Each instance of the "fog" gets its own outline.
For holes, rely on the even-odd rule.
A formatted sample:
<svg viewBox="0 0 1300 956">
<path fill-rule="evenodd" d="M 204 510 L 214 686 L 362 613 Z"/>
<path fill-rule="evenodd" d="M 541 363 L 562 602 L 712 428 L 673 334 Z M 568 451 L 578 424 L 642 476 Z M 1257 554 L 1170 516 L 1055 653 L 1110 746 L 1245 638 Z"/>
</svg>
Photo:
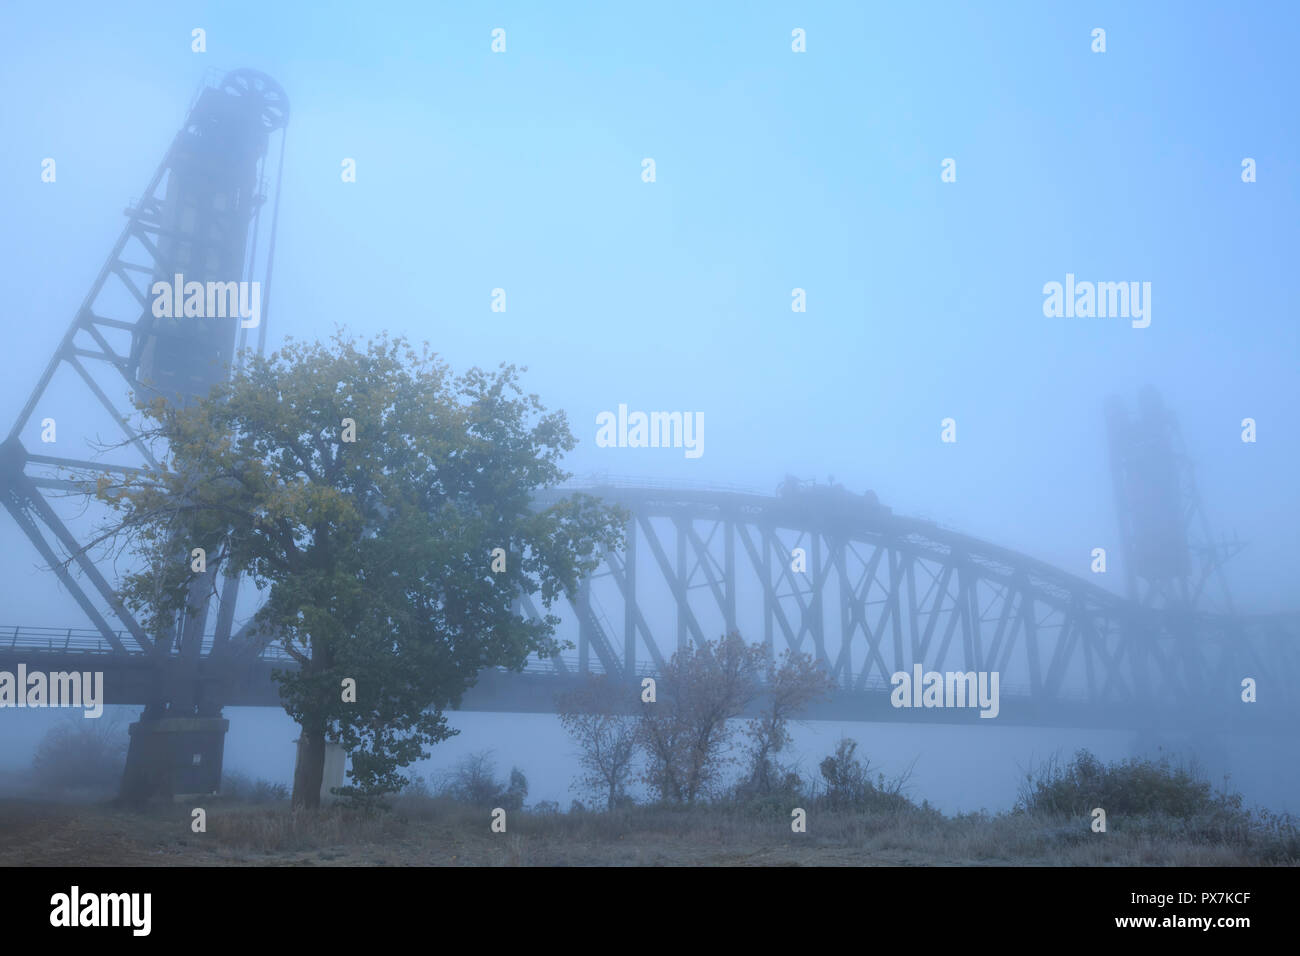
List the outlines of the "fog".
<svg viewBox="0 0 1300 956">
<path fill-rule="evenodd" d="M 1209 526 L 1246 544 L 1223 571 L 1239 613 L 1299 613 L 1300 329 L 1292 287 L 1300 206 L 1300 140 L 1294 122 L 1296 9 L 1250 15 L 1200 4 L 1096 4 L 1074 13 L 1027 3 L 923 8 L 837 3 L 658 4 L 645 16 L 586 7 L 399 5 L 386 14 L 358 4 L 317 4 L 309 16 L 260 2 L 72 6 L 56 18 L 38 4 L 7 7 L 0 36 L 1 281 L 7 346 L 0 353 L 0 418 L 7 433 L 122 229 L 124 209 L 159 163 L 204 75 L 248 66 L 276 78 L 291 101 L 266 344 L 327 337 L 338 324 L 361 336 L 387 331 L 429 343 L 455 370 L 515 362 L 547 408 L 564 410 L 579 444 L 564 463 L 576 476 L 613 475 L 685 487 L 734 486 L 770 496 L 786 475 L 875 493 L 887 507 L 1041 561 L 1122 596 L 1126 577 L 1107 447 L 1105 400 L 1153 386 L 1177 418 Z M 1085 747 L 1109 761 L 1162 747 L 1197 757 L 1217 783 L 1226 773 L 1251 802 L 1300 813 L 1300 753 L 1295 735 L 1141 739 L 1129 731 L 810 721 L 795 728 L 795 751 L 806 775 L 847 735 L 889 775 L 914 767 L 911 791 L 947 812 L 1010 807 L 1025 767 Z M 500 771 L 516 765 L 529 777 L 529 799 L 569 804 L 578 761 L 554 716 L 463 712 L 451 719 L 459 732 L 413 770 L 434 775 L 468 753 L 491 749 Z M 0 628 L 90 626 L 7 513 L 0 513 Z M 292 782 L 296 725 L 277 708 L 229 707 L 224 766 L 254 778 Z M 600 446 L 597 416 L 619 408 L 693 411 L 704 423 L 699 450 Z M 1126 318 L 1045 315 L 1045 284 L 1080 281 L 1149 283 L 1144 328 Z M 42 734 L 67 714 L 9 710 L 0 716 L 0 772 L 25 769 Z M 62 434 L 92 436 L 71 393 L 54 390 Z M 807 54 L 791 54 L 791 27 L 807 30 Z M 43 405 L 21 437 L 37 448 Z M 1106 27 L 1105 55 L 1090 50 L 1089 31 Z M 105 719 L 135 720 L 140 708 L 108 707 Z M 507 30 L 507 53 L 489 51 L 495 27 Z M 1110 556 L 1105 575 L 1090 570 L 1096 547 Z M 192 28 L 206 30 L 206 53 L 191 51 Z M 43 158 L 57 160 L 57 181 L 42 182 Z M 1256 422 L 1257 441 L 1241 440 L 1245 418 Z M 355 160 L 356 182 L 341 181 L 344 160 Z"/>
</svg>

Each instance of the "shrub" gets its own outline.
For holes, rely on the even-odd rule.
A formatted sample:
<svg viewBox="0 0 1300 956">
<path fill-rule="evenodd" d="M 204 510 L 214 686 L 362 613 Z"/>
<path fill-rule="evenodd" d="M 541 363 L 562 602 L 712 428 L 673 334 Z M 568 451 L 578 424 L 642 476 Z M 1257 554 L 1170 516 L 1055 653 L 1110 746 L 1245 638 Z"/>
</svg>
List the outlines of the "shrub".
<svg viewBox="0 0 1300 956">
<path fill-rule="evenodd" d="M 290 792 L 288 786 L 282 783 L 275 783 L 262 779 L 254 781 L 246 775 L 238 772 L 229 772 L 223 776 L 220 794 L 229 800 L 253 804 L 263 804 L 289 800 Z"/>
<path fill-rule="evenodd" d="M 425 777 L 417 774 L 412 774 L 407 783 L 400 792 L 405 797 L 427 798 L 433 795 L 431 787 Z"/>
<path fill-rule="evenodd" d="M 503 808 L 509 811 L 522 809 L 529 787 L 525 776 L 517 767 L 512 767 L 508 783 L 496 780 L 495 764 L 491 756 L 491 751 L 480 751 L 466 756 L 456 766 L 442 784 L 440 793 L 463 803 L 478 807 Z"/>
<path fill-rule="evenodd" d="M 109 792 L 115 791 L 121 782 L 127 745 L 127 739 L 118 720 L 114 718 L 86 719 L 79 715 L 50 729 L 38 744 L 33 759 L 33 773 L 39 783 L 54 789 L 86 789 Z"/>
<path fill-rule="evenodd" d="M 528 792 L 528 785 L 525 775 L 516 767 L 512 767 L 508 786 L 499 796 L 497 805 L 509 811 L 522 809 Z"/>
<path fill-rule="evenodd" d="M 1079 750 L 1068 764 L 1061 766 L 1055 757 L 1026 773 L 1013 814 L 1084 817 L 1095 807 L 1106 809 L 1108 824 L 1118 830 L 1131 830 L 1164 842 L 1185 842 L 1202 846 L 1252 847 L 1264 863 L 1291 863 L 1300 858 L 1300 827 L 1291 815 L 1244 808 L 1242 794 L 1226 790 L 1215 791 L 1194 766 L 1174 765 L 1166 755 L 1158 760 L 1131 759 L 1104 765 L 1087 750 Z"/>
<path fill-rule="evenodd" d="M 822 760 L 819 769 L 826 786 L 825 800 L 832 807 L 852 806 L 864 800 L 871 786 L 868 774 L 869 762 L 865 764 L 856 758 L 855 754 L 858 744 L 855 740 L 843 738 L 837 743 L 835 752 Z"/>
<path fill-rule="evenodd" d="M 825 787 L 824 793 L 817 799 L 821 805 L 830 809 L 846 809 L 877 812 L 918 811 L 917 807 L 904 792 L 911 775 L 911 768 L 891 780 L 887 780 L 883 773 L 877 773 L 873 783 L 869 760 L 863 761 L 856 757 L 857 741 L 843 737 L 837 744 L 835 752 L 822 760 L 819 768 Z M 927 805 L 925 811 L 938 813 Z"/>
<path fill-rule="evenodd" d="M 1183 820 L 1218 811 L 1240 810 L 1241 796 L 1234 794 L 1214 794 L 1210 785 L 1193 766 L 1173 765 L 1167 756 L 1156 760 L 1134 758 L 1105 765 L 1086 749 L 1077 752 L 1071 761 L 1062 767 L 1053 757 L 1037 770 L 1031 769 L 1022 785 L 1017 809 L 1023 812 L 1072 815 L 1087 815 L 1094 807 L 1104 808 L 1108 814 L 1133 816 L 1157 814 Z"/>
</svg>

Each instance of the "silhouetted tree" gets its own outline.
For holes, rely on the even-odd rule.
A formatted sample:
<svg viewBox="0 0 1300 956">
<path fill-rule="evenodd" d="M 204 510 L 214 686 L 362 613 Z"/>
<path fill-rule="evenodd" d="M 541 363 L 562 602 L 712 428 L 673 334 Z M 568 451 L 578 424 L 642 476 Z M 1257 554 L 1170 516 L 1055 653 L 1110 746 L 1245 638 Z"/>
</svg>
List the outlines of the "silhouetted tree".
<svg viewBox="0 0 1300 956">
<path fill-rule="evenodd" d="M 496 767 L 490 751 L 486 750 L 466 755 L 456 766 L 442 791 L 454 799 L 479 807 L 500 807 L 510 811 L 521 810 L 527 795 L 528 785 L 525 775 L 518 767 L 512 767 L 508 783 L 499 782 L 496 778 Z"/>
<path fill-rule="evenodd" d="M 53 788 L 89 788 L 111 790 L 120 782 L 122 763 L 127 747 L 127 737 L 117 718 L 87 720 L 79 714 L 47 730 L 36 748 L 32 766 L 34 777 L 43 785 Z"/>
<path fill-rule="evenodd" d="M 638 690 L 635 686 L 621 684 L 607 675 L 590 676 L 584 685 L 559 696 L 557 707 L 562 726 L 580 748 L 579 759 L 584 773 L 578 782 L 587 793 L 604 801 L 611 811 L 624 798 L 626 785 L 631 775 L 637 746 L 637 720 L 635 712 Z"/>
<path fill-rule="evenodd" d="M 776 757 L 791 741 L 789 730 L 789 722 L 812 701 L 829 693 L 834 687 L 834 683 L 824 669 L 814 662 L 810 655 L 787 649 L 778 660 L 768 660 L 766 666 L 766 680 L 762 691 L 760 715 L 747 723 L 746 731 L 749 766 L 747 785 L 751 793 L 766 794 L 787 783 L 789 771 L 778 764 Z"/>
<path fill-rule="evenodd" d="M 648 758 L 643 779 L 663 802 L 692 803 L 713 790 L 730 758 L 727 753 L 732 731 L 727 722 L 741 714 L 757 695 L 765 661 L 762 645 L 748 646 L 736 632 L 700 646 L 682 648 L 672 656 L 657 684 L 657 702 L 640 704 L 639 738 Z"/>
</svg>

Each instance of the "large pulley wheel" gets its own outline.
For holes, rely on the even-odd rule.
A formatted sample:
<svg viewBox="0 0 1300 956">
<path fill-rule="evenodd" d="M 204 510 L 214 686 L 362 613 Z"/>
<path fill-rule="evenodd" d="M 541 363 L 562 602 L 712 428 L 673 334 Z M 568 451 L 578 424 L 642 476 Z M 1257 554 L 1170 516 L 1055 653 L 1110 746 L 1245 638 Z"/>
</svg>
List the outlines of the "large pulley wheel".
<svg viewBox="0 0 1300 956">
<path fill-rule="evenodd" d="M 240 69 L 228 73 L 221 82 L 220 89 L 224 92 L 234 96 L 254 98 L 260 105 L 260 113 L 263 126 L 268 132 L 284 128 L 287 124 L 289 106 L 286 93 L 272 78 L 260 72 L 248 69 Z"/>
</svg>

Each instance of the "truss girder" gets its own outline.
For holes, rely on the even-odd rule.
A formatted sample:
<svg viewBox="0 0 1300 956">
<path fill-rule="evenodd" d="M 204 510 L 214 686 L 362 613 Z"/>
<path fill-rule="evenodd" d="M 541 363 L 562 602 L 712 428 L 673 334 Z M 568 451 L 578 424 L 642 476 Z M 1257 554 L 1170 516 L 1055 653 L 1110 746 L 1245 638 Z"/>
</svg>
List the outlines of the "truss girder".
<svg viewBox="0 0 1300 956">
<path fill-rule="evenodd" d="M 1033 705 L 1086 704 L 1098 715 L 1143 701 L 1193 706 L 1211 694 L 1231 700 L 1244 676 L 1292 687 L 1300 677 L 1300 623 L 1292 616 L 1245 618 L 1168 612 L 1146 608 L 1026 558 L 1018 565 L 1004 550 L 918 522 L 886 516 L 865 519 L 792 508 L 779 500 L 745 496 L 591 488 L 632 512 L 625 551 L 609 553 L 566 603 L 578 623 L 578 673 L 599 669 L 624 679 L 661 671 L 677 636 L 699 644 L 742 621 L 748 640 L 761 633 L 768 649 L 779 632 L 787 648 L 812 651 L 845 691 L 887 691 L 891 674 L 920 665 L 924 670 L 997 670 L 1003 674 L 1002 691 Z M 90 601 L 77 599 L 118 656 L 175 656 L 183 668 L 205 656 L 238 672 L 276 637 L 249 624 L 232 634 L 233 581 L 211 573 L 194 586 L 219 595 L 215 637 L 210 648 L 204 635 L 207 608 L 180 622 L 177 640 L 152 647 L 140 633 L 130 632 L 138 647 L 121 642 Z M 71 577 L 53 561 L 59 533 L 30 494 L 22 494 L 21 481 L 8 483 L 2 502 L 67 584 Z M 519 594 L 513 602 L 517 613 L 541 620 L 532 595 Z M 576 677 L 572 663 L 558 656 L 542 663 L 558 677 Z M 791 559 L 795 547 L 805 550 L 806 566 Z M 603 601 L 619 602 L 610 616 Z M 93 565 L 82 569 L 95 581 Z"/>
<path fill-rule="evenodd" d="M 1270 648 L 1258 628 L 1234 628 L 1206 616 L 1175 618 L 1146 608 L 1026 556 L 920 521 L 882 513 L 846 514 L 795 506 L 781 499 L 716 492 L 682 492 L 620 487 L 590 490 L 632 511 L 631 553 L 606 556 L 606 567 L 624 604 L 614 616 L 625 621 L 623 649 L 591 621 L 579 630 L 605 669 L 623 673 L 629 648 L 645 648 L 658 668 L 681 635 L 697 644 L 721 635 L 705 631 L 705 618 L 723 620 L 729 631 L 740 618 L 750 630 L 742 635 L 770 647 L 778 633 L 788 649 L 812 653 L 844 689 L 887 688 L 891 675 L 920 663 L 925 670 L 994 670 L 1015 675 L 1015 686 L 1002 689 L 1047 703 L 1066 700 L 1102 706 L 1151 701 L 1185 702 L 1249 669 L 1261 673 L 1266 660 L 1299 677 L 1293 639 Z M 680 635 L 651 626 L 644 604 L 655 593 L 669 596 Z M 803 548 L 807 568 L 796 571 L 791 552 Z M 644 549 L 650 560 L 637 562 L 636 550 Z"/>
</svg>

